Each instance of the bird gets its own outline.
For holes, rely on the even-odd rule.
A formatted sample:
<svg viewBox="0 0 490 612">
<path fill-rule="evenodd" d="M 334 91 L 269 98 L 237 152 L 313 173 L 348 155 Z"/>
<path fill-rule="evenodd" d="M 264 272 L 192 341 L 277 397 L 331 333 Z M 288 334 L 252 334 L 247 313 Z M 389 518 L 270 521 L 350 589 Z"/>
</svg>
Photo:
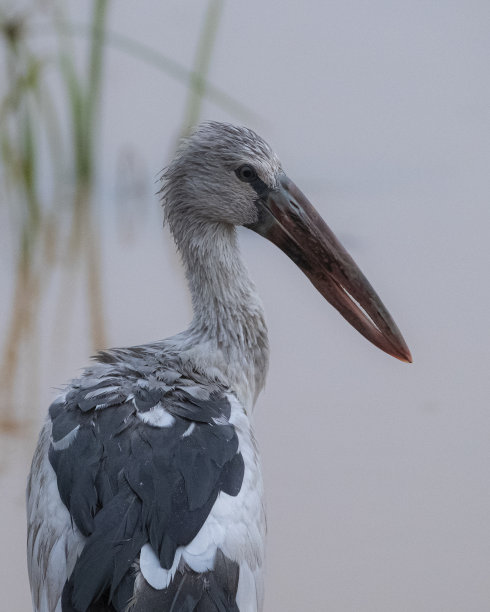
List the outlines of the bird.
<svg viewBox="0 0 490 612">
<path fill-rule="evenodd" d="M 266 529 L 260 459 L 251 421 L 254 404 L 265 383 L 269 357 L 269 345 L 262 303 L 243 263 L 237 240 L 237 225 L 246 227 L 277 245 L 300 269 L 320 293 L 357 330 L 380 349 L 404 362 L 412 362 L 411 354 L 396 324 L 362 272 L 300 189 L 289 178 L 271 147 L 250 128 L 212 121 L 199 124 L 182 143 L 162 175 L 161 197 L 165 219 L 181 256 L 192 299 L 193 317 L 188 329 L 172 337 L 148 344 L 100 351 L 81 375 L 65 386 L 50 407 L 35 450 L 27 486 L 28 566 L 33 608 L 37 612 L 258 612 L 264 608 L 264 552 Z"/>
</svg>

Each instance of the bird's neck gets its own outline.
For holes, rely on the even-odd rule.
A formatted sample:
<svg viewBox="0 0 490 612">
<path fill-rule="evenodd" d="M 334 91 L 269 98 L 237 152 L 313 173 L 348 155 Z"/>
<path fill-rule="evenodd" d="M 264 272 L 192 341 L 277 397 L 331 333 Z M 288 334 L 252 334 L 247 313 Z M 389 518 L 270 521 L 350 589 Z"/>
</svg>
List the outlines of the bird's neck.
<svg viewBox="0 0 490 612">
<path fill-rule="evenodd" d="M 235 228 L 231 225 L 206 223 L 192 231 L 187 230 L 177 243 L 182 256 L 192 297 L 194 317 L 190 327 L 185 334 L 189 347 L 198 366 L 223 373 L 228 383 L 246 406 L 251 407 L 264 385 L 268 364 L 268 339 L 262 304 L 239 253 Z"/>
</svg>

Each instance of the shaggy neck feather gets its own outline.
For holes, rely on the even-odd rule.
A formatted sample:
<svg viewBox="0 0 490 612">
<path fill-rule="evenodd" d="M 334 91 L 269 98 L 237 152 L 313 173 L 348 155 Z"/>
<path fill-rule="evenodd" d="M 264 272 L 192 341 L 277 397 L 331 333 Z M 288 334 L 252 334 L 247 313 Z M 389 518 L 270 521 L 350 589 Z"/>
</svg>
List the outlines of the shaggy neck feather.
<svg viewBox="0 0 490 612">
<path fill-rule="evenodd" d="M 198 361 L 200 346 L 203 353 L 201 359 L 225 373 L 227 379 L 237 390 L 246 404 L 252 404 L 263 387 L 268 364 L 268 340 L 262 305 L 239 252 L 235 228 L 230 224 L 202 222 L 194 227 L 170 227 L 182 257 L 192 297 L 194 318 L 186 334 Z"/>
</svg>

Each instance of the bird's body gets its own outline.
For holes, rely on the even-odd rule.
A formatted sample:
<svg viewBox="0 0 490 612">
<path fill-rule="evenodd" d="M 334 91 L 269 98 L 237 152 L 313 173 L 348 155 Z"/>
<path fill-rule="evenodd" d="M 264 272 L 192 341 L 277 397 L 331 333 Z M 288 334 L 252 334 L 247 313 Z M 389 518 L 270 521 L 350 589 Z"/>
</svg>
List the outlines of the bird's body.
<svg viewBox="0 0 490 612">
<path fill-rule="evenodd" d="M 279 241 L 271 214 L 287 230 L 287 222 L 277 210 L 278 194 L 288 187 L 290 206 L 302 199 L 286 181 L 276 156 L 263 140 L 247 129 L 210 122 L 200 127 L 183 147 L 166 172 L 163 193 L 166 218 L 181 253 L 193 299 L 194 319 L 188 330 L 169 339 L 148 345 L 102 352 L 80 378 L 72 382 L 51 407 L 34 456 L 28 487 L 28 552 L 30 581 L 35 612 L 135 611 L 253 612 L 262 610 L 265 523 L 260 466 L 250 420 L 253 405 L 264 384 L 268 363 L 268 341 L 262 306 L 237 250 L 235 225 L 245 225 L 275 241 L 295 260 L 325 296 L 326 271 L 316 277 L 291 240 L 289 229 L 286 246 Z M 367 312 L 371 320 L 356 322 L 342 290 L 334 288 L 332 302 L 367 337 L 390 353 L 406 359 L 409 354 L 387 312 L 371 313 L 358 294 L 360 276 L 356 278 L 348 290 Z M 352 271 L 345 272 L 351 260 L 343 259 L 342 275 L 348 278 Z M 268 201 L 265 214 L 259 207 Z"/>
<path fill-rule="evenodd" d="M 31 507 L 29 549 L 31 557 L 31 583 L 39 585 L 39 593 L 33 592 L 40 610 L 53 610 L 80 553 L 78 574 L 74 575 L 76 610 L 86 608 L 97 594 L 127 574 L 113 594 L 115 610 L 125 609 L 124 603 L 134 596 L 136 610 L 167 610 L 161 598 L 173 577 L 176 588 L 187 572 L 178 572 L 179 565 L 200 574 L 213 569 L 218 550 L 226 561 L 218 580 L 231 582 L 230 590 L 211 592 L 211 597 L 226 597 L 231 611 L 233 600 L 244 610 L 259 610 L 262 599 L 263 544 L 265 528 L 260 470 L 249 418 L 235 392 L 221 381 L 222 372 L 215 366 L 210 374 L 200 373 L 184 351 L 174 352 L 181 343 L 163 344 L 105 353 L 95 365 L 52 405 L 33 463 L 29 495 L 35 502 Z M 161 545 L 164 570 L 147 542 L 149 537 L 155 548 Z M 195 585 L 193 597 L 198 602 L 203 585 Z M 113 541 L 128 543 L 117 550 L 110 549 Z M 158 507 L 152 507 L 155 495 L 163 501 Z M 140 572 L 156 590 L 146 588 Z M 140 568 L 132 567 L 141 550 Z M 153 607 L 146 604 L 147 597 L 156 601 Z M 43 597 L 51 598 L 50 605 L 42 604 Z M 124 483 L 118 480 L 124 470 Z"/>
</svg>

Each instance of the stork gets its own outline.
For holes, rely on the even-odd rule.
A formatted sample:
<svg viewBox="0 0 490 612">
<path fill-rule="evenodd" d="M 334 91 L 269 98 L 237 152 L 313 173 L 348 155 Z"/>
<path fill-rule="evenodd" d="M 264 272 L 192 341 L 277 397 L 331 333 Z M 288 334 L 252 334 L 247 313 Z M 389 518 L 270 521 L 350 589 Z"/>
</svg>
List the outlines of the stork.
<svg viewBox="0 0 490 612">
<path fill-rule="evenodd" d="M 302 192 L 284 173 L 278 158 L 266 142 L 250 129 L 214 122 L 202 123 L 182 145 L 163 175 L 162 199 L 164 215 L 180 253 L 192 296 L 194 318 L 186 331 L 156 343 L 102 351 L 78 379 L 73 380 L 52 404 L 34 455 L 27 488 L 28 564 L 33 607 L 36 612 L 166 612 L 253 612 L 262 610 L 265 524 L 261 471 L 250 416 L 266 377 L 269 349 L 262 305 L 239 254 L 235 227 L 244 226 L 271 240 L 295 262 L 321 294 L 366 338 L 389 355 L 410 363 L 411 355 L 396 325 L 368 281 Z"/>
</svg>

